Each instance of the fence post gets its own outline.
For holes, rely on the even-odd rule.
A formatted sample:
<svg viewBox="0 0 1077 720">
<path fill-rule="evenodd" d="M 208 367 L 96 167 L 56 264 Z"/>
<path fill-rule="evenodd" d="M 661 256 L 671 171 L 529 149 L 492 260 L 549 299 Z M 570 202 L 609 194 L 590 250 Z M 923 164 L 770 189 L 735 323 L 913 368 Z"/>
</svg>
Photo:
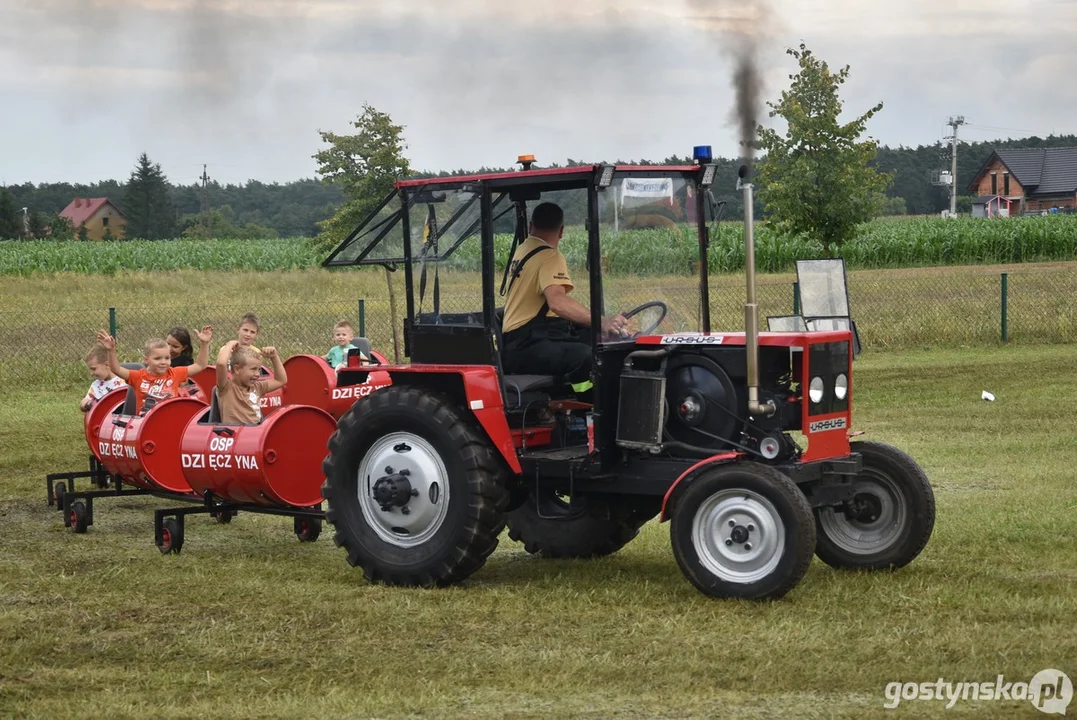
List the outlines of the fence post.
<svg viewBox="0 0 1077 720">
<path fill-rule="evenodd" d="M 359 297 L 358 302 L 358 333 L 360 337 L 367 337 L 365 330 L 365 299 Z"/>
<path fill-rule="evenodd" d="M 117 334 L 117 330 L 116 307 L 109 307 L 109 332 L 111 336 L 115 338 Z"/>
<path fill-rule="evenodd" d="M 793 315 L 800 315 L 799 289 L 799 282 L 794 280 L 793 285 Z"/>
<path fill-rule="evenodd" d="M 1008 342 L 1008 272 L 1001 272 L 1001 339 L 1003 343 Z"/>
</svg>

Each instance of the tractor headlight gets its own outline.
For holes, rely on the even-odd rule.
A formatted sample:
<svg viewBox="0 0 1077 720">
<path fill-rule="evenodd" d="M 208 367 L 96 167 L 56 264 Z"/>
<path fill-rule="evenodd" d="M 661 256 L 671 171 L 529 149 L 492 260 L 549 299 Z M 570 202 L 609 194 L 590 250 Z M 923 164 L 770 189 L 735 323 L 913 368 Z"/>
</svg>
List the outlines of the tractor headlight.
<svg viewBox="0 0 1077 720">
<path fill-rule="evenodd" d="M 844 400 L 848 393 L 848 378 L 843 372 L 835 378 L 834 392 L 835 396 L 838 400 Z"/>
<path fill-rule="evenodd" d="M 819 403 L 823 400 L 825 386 L 822 378 L 817 376 L 812 379 L 809 386 L 809 396 L 810 400 L 814 405 Z"/>
</svg>

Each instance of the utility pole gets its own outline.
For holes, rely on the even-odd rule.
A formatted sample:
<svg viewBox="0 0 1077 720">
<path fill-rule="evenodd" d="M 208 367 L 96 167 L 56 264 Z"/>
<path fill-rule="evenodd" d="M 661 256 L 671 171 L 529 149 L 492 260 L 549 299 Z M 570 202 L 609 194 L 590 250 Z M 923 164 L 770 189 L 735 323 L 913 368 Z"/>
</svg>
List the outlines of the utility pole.
<svg viewBox="0 0 1077 720">
<path fill-rule="evenodd" d="M 203 166 L 203 174 L 201 178 L 202 183 L 200 193 L 200 214 L 201 234 L 203 238 L 208 238 L 210 232 L 208 186 L 209 178 L 207 174 L 207 167 L 205 163 Z"/>
<path fill-rule="evenodd" d="M 958 150 L 958 128 L 966 122 L 963 115 L 959 115 L 955 117 L 951 116 L 946 124 L 952 128 L 951 162 L 952 162 L 950 191 L 950 213 L 951 217 L 956 216 L 956 200 L 957 196 L 958 170 L 957 154 Z"/>
</svg>

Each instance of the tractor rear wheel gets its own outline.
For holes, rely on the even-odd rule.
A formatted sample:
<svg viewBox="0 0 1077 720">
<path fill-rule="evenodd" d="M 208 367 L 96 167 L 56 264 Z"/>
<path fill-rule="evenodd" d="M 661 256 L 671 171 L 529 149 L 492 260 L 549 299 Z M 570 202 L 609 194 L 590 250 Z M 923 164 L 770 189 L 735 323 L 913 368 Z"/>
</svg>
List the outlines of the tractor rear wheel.
<svg viewBox="0 0 1077 720">
<path fill-rule="evenodd" d="M 913 459 L 901 450 L 879 442 L 858 442 L 852 444 L 853 451 L 861 454 L 864 467 L 853 483 L 854 498 L 838 507 L 816 508 L 817 538 L 816 555 L 830 566 L 841 569 L 895 569 L 905 566 L 921 553 L 932 533 L 935 519 L 935 503 L 932 488 L 925 474 Z"/>
<path fill-rule="evenodd" d="M 545 493 L 539 499 L 532 488 L 523 505 L 506 515 L 509 537 L 523 544 L 528 553 L 550 559 L 602 557 L 615 553 L 636 537 L 643 524 L 656 515 L 659 509 L 657 502 L 653 512 L 648 509 L 628 507 L 615 499 L 597 498 L 593 496 L 576 496 L 571 501 L 553 493 Z"/>
<path fill-rule="evenodd" d="M 674 498 L 671 532 L 673 553 L 683 573 L 696 588 L 708 596 L 720 598 L 771 599 L 783 596 L 801 580 L 810 565 L 816 541 L 810 506 L 805 497 L 789 477 L 771 467 L 743 461 L 706 470 Z"/>
<path fill-rule="evenodd" d="M 502 509 L 507 502 L 502 466 L 489 440 L 447 396 L 415 387 L 392 386 L 360 400 L 341 418 L 329 444 L 329 453 L 322 466 L 326 477 L 321 493 L 327 502 L 326 520 L 335 528 L 334 543 L 346 549 L 350 565 L 361 567 L 368 581 L 403 586 L 442 586 L 461 581 L 480 568 L 497 545 L 503 525 Z"/>
</svg>

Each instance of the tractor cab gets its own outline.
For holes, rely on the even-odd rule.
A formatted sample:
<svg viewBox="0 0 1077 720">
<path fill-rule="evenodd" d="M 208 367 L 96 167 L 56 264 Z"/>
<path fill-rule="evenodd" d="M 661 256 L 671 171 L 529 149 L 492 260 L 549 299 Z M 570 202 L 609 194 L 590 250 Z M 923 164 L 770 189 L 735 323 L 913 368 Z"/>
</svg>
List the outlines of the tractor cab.
<svg viewBox="0 0 1077 720">
<path fill-rule="evenodd" d="M 380 366 L 392 385 L 360 399 L 341 418 L 325 462 L 328 515 L 350 557 L 373 580 L 408 586 L 456 583 L 484 564 L 504 523 L 530 553 L 547 557 L 594 557 L 616 552 L 654 516 L 672 520 L 674 553 L 688 579 L 704 593 L 721 597 L 777 597 L 788 591 L 805 572 L 813 552 L 837 567 L 895 567 L 911 561 L 926 543 L 934 513 L 929 486 L 911 459 L 882 444 L 851 443 L 853 333 L 844 281 L 833 283 L 833 267 L 805 268 L 803 295 L 822 310 L 785 317 L 790 331 L 760 333 L 755 291 L 751 185 L 744 175 L 747 301 L 739 321 L 730 297 L 712 298 L 708 262 L 711 231 L 723 207 L 712 190 L 717 170 L 704 146 L 691 166 L 593 165 L 538 169 L 524 156 L 521 171 L 403 180 L 325 261 L 327 267 L 379 265 L 402 274 L 405 291 L 404 348 L 409 364 Z M 574 298 L 590 311 L 591 391 L 583 397 L 562 377 L 550 374 L 505 374 L 501 328 L 513 254 L 527 236 L 530 212 L 542 202 L 556 203 L 564 213 L 564 234 L 557 249 L 566 257 Z M 348 367 L 338 373 L 339 387 L 368 382 L 369 369 Z M 604 334 L 602 318 L 618 314 L 629 319 L 627 329 Z M 718 317 L 743 326 L 744 331 L 717 331 L 711 322 Z"/>
<path fill-rule="evenodd" d="M 642 337 L 660 333 L 699 332 L 710 326 L 705 264 L 700 262 L 700 236 L 707 231 L 708 205 L 701 184 L 706 169 L 698 165 L 674 167 L 592 166 L 528 170 L 474 177 L 439 178 L 403 181 L 327 260 L 325 266 L 380 265 L 402 271 L 405 288 L 404 350 L 413 365 L 485 365 L 498 369 L 507 406 L 519 405 L 539 390 L 557 400 L 573 397 L 565 379 L 552 375 L 505 376 L 502 371 L 500 338 L 511 257 L 526 237 L 530 211 L 541 202 L 554 202 L 564 211 L 566 230 L 559 249 L 566 257 L 573 285 L 572 297 L 591 309 L 596 329 L 602 316 L 621 312 L 630 319 L 630 332 L 612 337 L 593 332 L 590 339 L 595 355 L 593 368 L 604 367 L 605 355 L 621 356 Z M 661 282 L 640 282 L 641 276 Z"/>
</svg>

